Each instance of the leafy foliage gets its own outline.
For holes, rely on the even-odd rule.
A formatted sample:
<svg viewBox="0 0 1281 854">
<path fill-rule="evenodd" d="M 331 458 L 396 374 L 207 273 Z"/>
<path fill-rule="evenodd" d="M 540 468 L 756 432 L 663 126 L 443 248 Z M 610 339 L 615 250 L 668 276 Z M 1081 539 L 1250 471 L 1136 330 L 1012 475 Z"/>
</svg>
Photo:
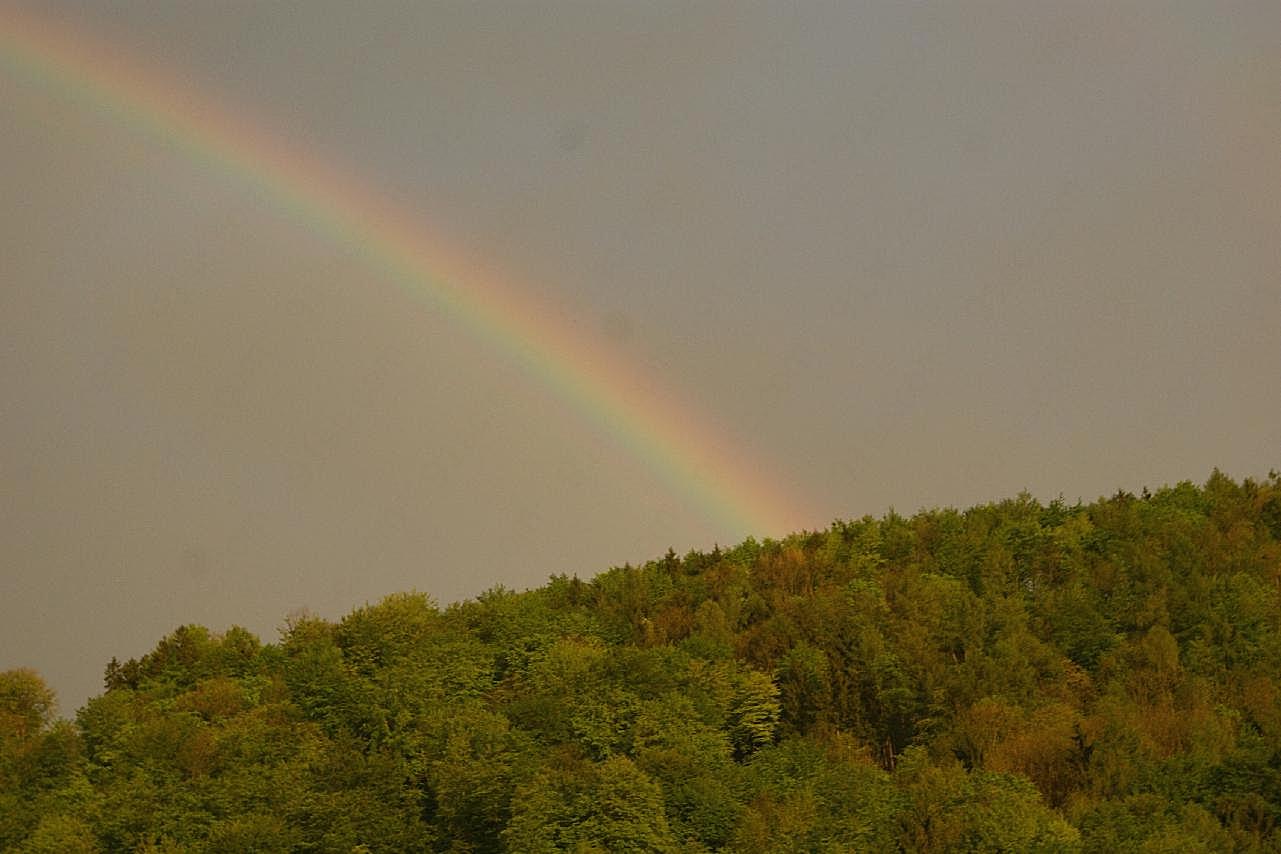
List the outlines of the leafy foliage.
<svg viewBox="0 0 1281 854">
<path fill-rule="evenodd" d="M 107 664 L 105 689 L 69 721 L 56 719 L 53 694 L 32 670 L 0 672 L 0 851 L 834 852 L 839 851 L 1278 851 L 1281 840 L 1281 477 L 1237 483 L 1216 471 L 1208 481 L 1074 505 L 1022 497 L 961 511 L 949 509 L 836 522 L 827 529 L 613 569 L 590 581 L 559 576 L 533 592 L 494 591 L 442 609 L 427 595 L 406 592 L 357 609 L 338 622 L 297 616 L 267 645 L 243 629 L 178 628 L 141 659 Z"/>
</svg>

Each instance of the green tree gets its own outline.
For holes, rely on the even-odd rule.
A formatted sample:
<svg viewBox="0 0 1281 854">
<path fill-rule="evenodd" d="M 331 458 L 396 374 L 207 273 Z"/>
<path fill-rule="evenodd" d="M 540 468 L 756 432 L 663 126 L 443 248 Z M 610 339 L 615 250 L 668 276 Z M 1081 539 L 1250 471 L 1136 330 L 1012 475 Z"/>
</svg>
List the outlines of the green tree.
<svg viewBox="0 0 1281 854">
<path fill-rule="evenodd" d="M 518 789 L 513 804 L 512 818 L 503 836 L 509 850 L 540 854 L 567 851 L 675 852 L 678 847 L 669 827 L 659 786 L 627 758 L 615 757 L 598 764 L 564 759 L 538 773 L 531 781 Z"/>
</svg>

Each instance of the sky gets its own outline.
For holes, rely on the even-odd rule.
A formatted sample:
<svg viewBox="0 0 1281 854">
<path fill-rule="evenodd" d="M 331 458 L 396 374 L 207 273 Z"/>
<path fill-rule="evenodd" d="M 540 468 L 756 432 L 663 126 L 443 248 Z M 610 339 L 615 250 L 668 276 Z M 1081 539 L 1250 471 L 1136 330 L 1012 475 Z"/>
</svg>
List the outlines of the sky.
<svg viewBox="0 0 1281 854">
<path fill-rule="evenodd" d="M 1274 2 L 670 3 L 0 2 L 0 668 L 34 666 L 57 691 L 67 716 L 99 689 L 106 661 L 142 655 L 178 624 L 242 625 L 272 641 L 287 615 L 304 609 L 331 619 L 394 591 L 419 589 L 448 604 L 500 584 L 519 589 L 677 552 L 827 526 L 833 519 L 1032 496 L 1073 500 L 1206 477 L 1215 466 L 1240 479 L 1281 467 L 1281 5 Z M 263 183 L 264 172 L 226 167 L 117 91 L 76 88 L 94 69 L 62 58 L 62 80 L 40 73 L 13 45 L 19 18 L 106 51 L 200 110 L 216 110 L 391 210 L 430 247 L 421 268 L 464 294 L 497 282 L 527 310 L 587 344 L 567 356 L 518 316 L 514 328 L 536 359 L 514 357 L 509 334 L 451 311 L 427 277 L 408 286 L 372 253 Z M 553 378 L 590 376 L 602 364 L 623 366 L 577 399 Z M 748 480 L 764 489 L 771 510 L 741 512 Z M 632 406 L 615 419 L 601 417 L 603 394 Z"/>
</svg>

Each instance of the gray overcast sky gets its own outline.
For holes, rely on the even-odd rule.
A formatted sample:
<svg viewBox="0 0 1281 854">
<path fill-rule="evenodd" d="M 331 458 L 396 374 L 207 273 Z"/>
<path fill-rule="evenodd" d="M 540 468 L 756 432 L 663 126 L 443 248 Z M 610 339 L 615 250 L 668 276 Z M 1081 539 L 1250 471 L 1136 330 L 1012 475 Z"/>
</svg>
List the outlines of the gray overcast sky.
<svg viewBox="0 0 1281 854">
<path fill-rule="evenodd" d="M 1032 494 L 1073 499 L 1208 475 L 1214 465 L 1240 478 L 1281 466 L 1281 3 L 735 3 L 42 3 L 31 8 L 84 30 L 329 162 L 416 214 L 554 309 L 615 343 L 619 355 L 690 401 L 782 488 L 805 497 L 820 528 L 833 518 Z M 179 623 L 242 624 L 270 639 L 288 611 L 304 607 L 331 618 L 392 591 L 417 588 L 448 602 L 499 583 L 518 587 L 744 537 L 722 526 L 513 364 L 275 205 L 257 187 L 0 65 L 0 667 L 35 666 L 56 686 L 68 714 L 98 687 L 106 659 L 140 655 Z"/>
</svg>

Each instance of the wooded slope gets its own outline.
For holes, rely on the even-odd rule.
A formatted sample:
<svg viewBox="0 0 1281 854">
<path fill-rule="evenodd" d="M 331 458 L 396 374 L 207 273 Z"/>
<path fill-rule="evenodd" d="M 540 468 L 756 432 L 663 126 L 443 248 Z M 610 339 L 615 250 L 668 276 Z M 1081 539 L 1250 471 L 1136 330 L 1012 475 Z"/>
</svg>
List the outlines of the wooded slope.
<svg viewBox="0 0 1281 854">
<path fill-rule="evenodd" d="M 1281 851 L 1281 477 L 1238 483 L 1216 471 L 1203 487 L 1191 484 L 1071 506 L 1021 497 L 980 507 L 837 522 L 828 530 L 610 570 L 589 581 L 561 576 L 525 594 L 498 589 L 441 610 L 426 594 L 397 594 L 333 622 L 307 617 L 290 619 L 277 642 L 265 644 L 242 629 L 179 628 L 142 659 L 107 666 L 105 691 L 69 721 L 53 720 L 49 690 L 31 670 L 0 673 L 0 849 L 22 851 L 579 851 Z"/>
</svg>

